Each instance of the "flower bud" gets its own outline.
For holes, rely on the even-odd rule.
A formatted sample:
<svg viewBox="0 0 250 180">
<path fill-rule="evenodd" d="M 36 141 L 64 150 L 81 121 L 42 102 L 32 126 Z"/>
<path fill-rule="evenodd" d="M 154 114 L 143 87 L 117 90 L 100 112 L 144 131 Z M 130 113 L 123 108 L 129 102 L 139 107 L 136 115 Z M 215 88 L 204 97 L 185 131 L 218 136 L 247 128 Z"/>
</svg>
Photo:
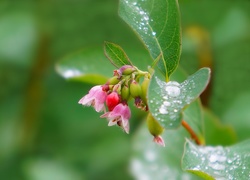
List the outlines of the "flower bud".
<svg viewBox="0 0 250 180">
<path fill-rule="evenodd" d="M 147 125 L 150 132 L 154 137 L 153 141 L 157 144 L 164 147 L 165 145 L 164 140 L 160 135 L 163 133 L 164 129 L 159 123 L 157 120 L 155 120 L 153 116 L 149 113 L 147 117 Z"/>
<path fill-rule="evenodd" d="M 129 100 L 130 94 L 129 90 L 128 85 L 124 85 L 121 90 L 121 94 L 122 100 L 126 100 L 127 102 L 128 98 Z"/>
<path fill-rule="evenodd" d="M 121 85 L 119 84 L 117 84 L 113 86 L 113 91 L 116 91 L 120 96 L 121 92 Z"/>
<path fill-rule="evenodd" d="M 120 80 L 118 76 L 114 76 L 110 78 L 106 83 L 106 85 L 113 85 L 117 84 Z"/>
<path fill-rule="evenodd" d="M 148 109 L 147 105 L 143 103 L 142 99 L 139 97 L 135 97 L 137 98 L 133 98 L 135 99 L 134 103 L 136 107 L 144 111 L 147 111 Z"/>
<path fill-rule="evenodd" d="M 124 75 L 129 75 L 136 71 L 135 67 L 130 65 L 125 65 L 121 67 L 120 70 L 123 76 Z"/>
<path fill-rule="evenodd" d="M 160 136 L 154 136 L 154 137 L 153 141 L 157 144 L 161 146 L 165 147 L 164 139 Z"/>
<path fill-rule="evenodd" d="M 123 75 L 129 75 L 136 71 L 136 68 L 133 66 L 129 65 L 125 65 L 123 66 L 119 69 L 114 71 L 114 75 L 118 76 L 119 78 Z"/>
<path fill-rule="evenodd" d="M 109 94 L 106 98 L 106 104 L 110 112 L 111 111 L 112 111 L 116 105 L 118 105 L 120 102 L 120 98 L 117 92 L 113 91 L 113 92 Z"/>
<path fill-rule="evenodd" d="M 141 86 L 139 83 L 134 80 L 133 79 L 130 85 L 130 93 L 132 97 L 137 98 L 135 97 L 140 97 L 142 93 Z"/>
<path fill-rule="evenodd" d="M 141 85 L 142 92 L 142 96 L 141 97 L 144 103 L 147 104 L 147 93 L 150 80 L 148 77 L 144 77 L 144 80 Z"/>
<path fill-rule="evenodd" d="M 159 123 L 151 114 L 150 112 L 147 117 L 147 125 L 150 133 L 155 137 L 161 135 L 163 133 L 164 129 Z"/>
<path fill-rule="evenodd" d="M 110 86 L 106 84 L 102 85 L 102 90 L 106 92 L 108 92 L 110 90 Z"/>
</svg>

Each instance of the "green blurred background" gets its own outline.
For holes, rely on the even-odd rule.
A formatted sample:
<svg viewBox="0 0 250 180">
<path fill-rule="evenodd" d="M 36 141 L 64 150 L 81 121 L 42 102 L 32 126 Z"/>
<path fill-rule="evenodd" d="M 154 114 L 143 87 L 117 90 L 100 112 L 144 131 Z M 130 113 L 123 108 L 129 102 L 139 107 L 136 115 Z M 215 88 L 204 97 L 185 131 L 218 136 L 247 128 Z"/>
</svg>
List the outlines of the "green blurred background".
<svg viewBox="0 0 250 180">
<path fill-rule="evenodd" d="M 96 47 L 101 49 L 105 40 L 119 44 L 131 55 L 135 51 L 141 51 L 147 53 L 140 41 L 124 22 L 117 16 L 118 0 L 42 0 L 38 1 L 0 0 L 0 179 L 13 180 L 27 179 L 32 180 L 111 179 L 134 179 L 128 172 L 129 157 L 131 152 L 131 141 L 143 114 L 133 114 L 133 124 L 131 134 L 127 135 L 118 128 L 107 127 L 107 122 L 99 118 L 100 114 L 95 113 L 92 108 L 84 108 L 76 103 L 93 85 L 77 82 L 67 81 L 58 75 L 55 70 L 55 64 L 66 55 L 86 47 Z M 249 108 L 250 92 L 250 4 L 248 0 L 228 1 L 204 0 L 179 0 L 182 18 L 183 43 L 181 61 L 181 66 L 190 74 L 196 71 L 199 67 L 208 66 L 212 68 L 212 79 L 208 91 L 202 97 L 203 104 L 208 107 L 221 122 L 232 126 L 237 134 L 237 142 L 250 137 L 249 129 L 250 125 L 250 113 Z M 136 59 L 137 63 L 140 63 L 140 59 Z M 107 59 L 103 55 L 103 60 Z"/>
</svg>

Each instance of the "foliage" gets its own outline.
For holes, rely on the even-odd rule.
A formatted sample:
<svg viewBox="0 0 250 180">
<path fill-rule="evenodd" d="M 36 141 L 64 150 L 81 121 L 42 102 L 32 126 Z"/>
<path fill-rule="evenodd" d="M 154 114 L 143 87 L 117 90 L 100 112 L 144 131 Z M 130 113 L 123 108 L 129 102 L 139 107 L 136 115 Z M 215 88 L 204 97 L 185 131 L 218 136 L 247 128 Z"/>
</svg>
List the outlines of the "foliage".
<svg viewBox="0 0 250 180">
<path fill-rule="evenodd" d="M 249 2 L 244 0 L 236 1 L 190 1 L 160 0 L 156 1 L 132 0 L 119 0 L 119 18 L 117 14 L 117 5 L 111 0 L 103 0 L 76 2 L 65 0 L 58 2 L 11 2 L 3 0 L 0 4 L 0 30 L 0 81 L 1 85 L 0 96 L 0 143 L 1 179 L 32 179 L 36 180 L 51 179 L 155 179 L 162 179 L 249 179 L 249 135 L 248 127 L 250 115 L 248 109 L 250 87 L 248 83 L 249 72 L 248 49 L 250 41 L 248 24 L 250 17 Z M 146 128 L 145 113 L 132 108 L 131 133 L 127 135 L 115 128 L 107 128 L 105 120 L 99 120 L 100 114 L 95 114 L 91 108 L 80 108 L 76 101 L 91 88 L 89 84 L 104 84 L 112 74 L 113 70 L 125 64 L 131 64 L 152 74 L 148 94 L 149 111 L 153 112 L 158 109 L 158 115 L 153 115 L 165 129 L 162 136 L 167 146 L 163 148 L 152 143 L 152 138 Z M 164 97 L 171 99 L 172 103 L 182 102 L 172 123 L 171 113 L 164 114 L 165 106 L 160 113 Z M 187 132 L 181 125 L 181 117 L 190 125 L 204 146 L 200 146 L 191 141 Z M 211 81 L 201 99 L 197 99 L 208 83 L 210 72 L 208 68 L 200 67 L 209 67 L 212 71 Z M 187 100 L 177 97 L 176 93 L 182 92 L 188 90 L 184 95 L 193 97 Z M 64 78 L 70 80 L 66 82 L 56 75 L 53 66 L 58 59 L 62 59 L 56 63 L 56 71 Z M 181 87 L 176 91 L 169 85 L 174 82 L 174 87 Z M 154 69 L 154 74 L 152 69 L 146 69 L 150 64 Z M 102 46 L 105 39 L 110 42 L 104 42 L 104 52 Z M 126 172 L 129 165 L 130 172 Z M 192 79 L 193 86 L 189 83 Z M 173 107 L 172 114 L 176 111 Z M 112 63 L 107 60 L 105 54 Z"/>
</svg>

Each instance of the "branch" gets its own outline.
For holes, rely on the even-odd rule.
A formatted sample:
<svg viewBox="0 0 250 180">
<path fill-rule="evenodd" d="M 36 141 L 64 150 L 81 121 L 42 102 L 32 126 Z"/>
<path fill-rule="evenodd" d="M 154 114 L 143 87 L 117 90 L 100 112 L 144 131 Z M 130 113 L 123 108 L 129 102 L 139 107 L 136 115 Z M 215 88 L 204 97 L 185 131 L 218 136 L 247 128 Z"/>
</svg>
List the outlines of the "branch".
<svg viewBox="0 0 250 180">
<path fill-rule="evenodd" d="M 192 139 L 195 140 L 195 141 L 197 145 L 202 145 L 202 144 L 195 132 L 193 130 L 186 121 L 184 121 L 183 119 L 181 123 L 184 128 L 188 131 L 191 136 Z"/>
</svg>

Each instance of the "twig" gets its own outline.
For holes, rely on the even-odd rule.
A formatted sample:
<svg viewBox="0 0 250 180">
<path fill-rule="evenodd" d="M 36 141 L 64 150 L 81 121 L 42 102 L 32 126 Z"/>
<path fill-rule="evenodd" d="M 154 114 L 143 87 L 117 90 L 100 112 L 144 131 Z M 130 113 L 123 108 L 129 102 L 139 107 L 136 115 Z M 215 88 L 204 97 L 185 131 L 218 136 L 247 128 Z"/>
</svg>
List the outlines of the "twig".
<svg viewBox="0 0 250 180">
<path fill-rule="evenodd" d="M 183 119 L 181 123 L 184 128 L 188 131 L 191 136 L 192 139 L 195 140 L 195 141 L 197 145 L 202 145 L 202 144 L 195 132 L 193 130 L 186 121 L 184 121 Z"/>
</svg>

